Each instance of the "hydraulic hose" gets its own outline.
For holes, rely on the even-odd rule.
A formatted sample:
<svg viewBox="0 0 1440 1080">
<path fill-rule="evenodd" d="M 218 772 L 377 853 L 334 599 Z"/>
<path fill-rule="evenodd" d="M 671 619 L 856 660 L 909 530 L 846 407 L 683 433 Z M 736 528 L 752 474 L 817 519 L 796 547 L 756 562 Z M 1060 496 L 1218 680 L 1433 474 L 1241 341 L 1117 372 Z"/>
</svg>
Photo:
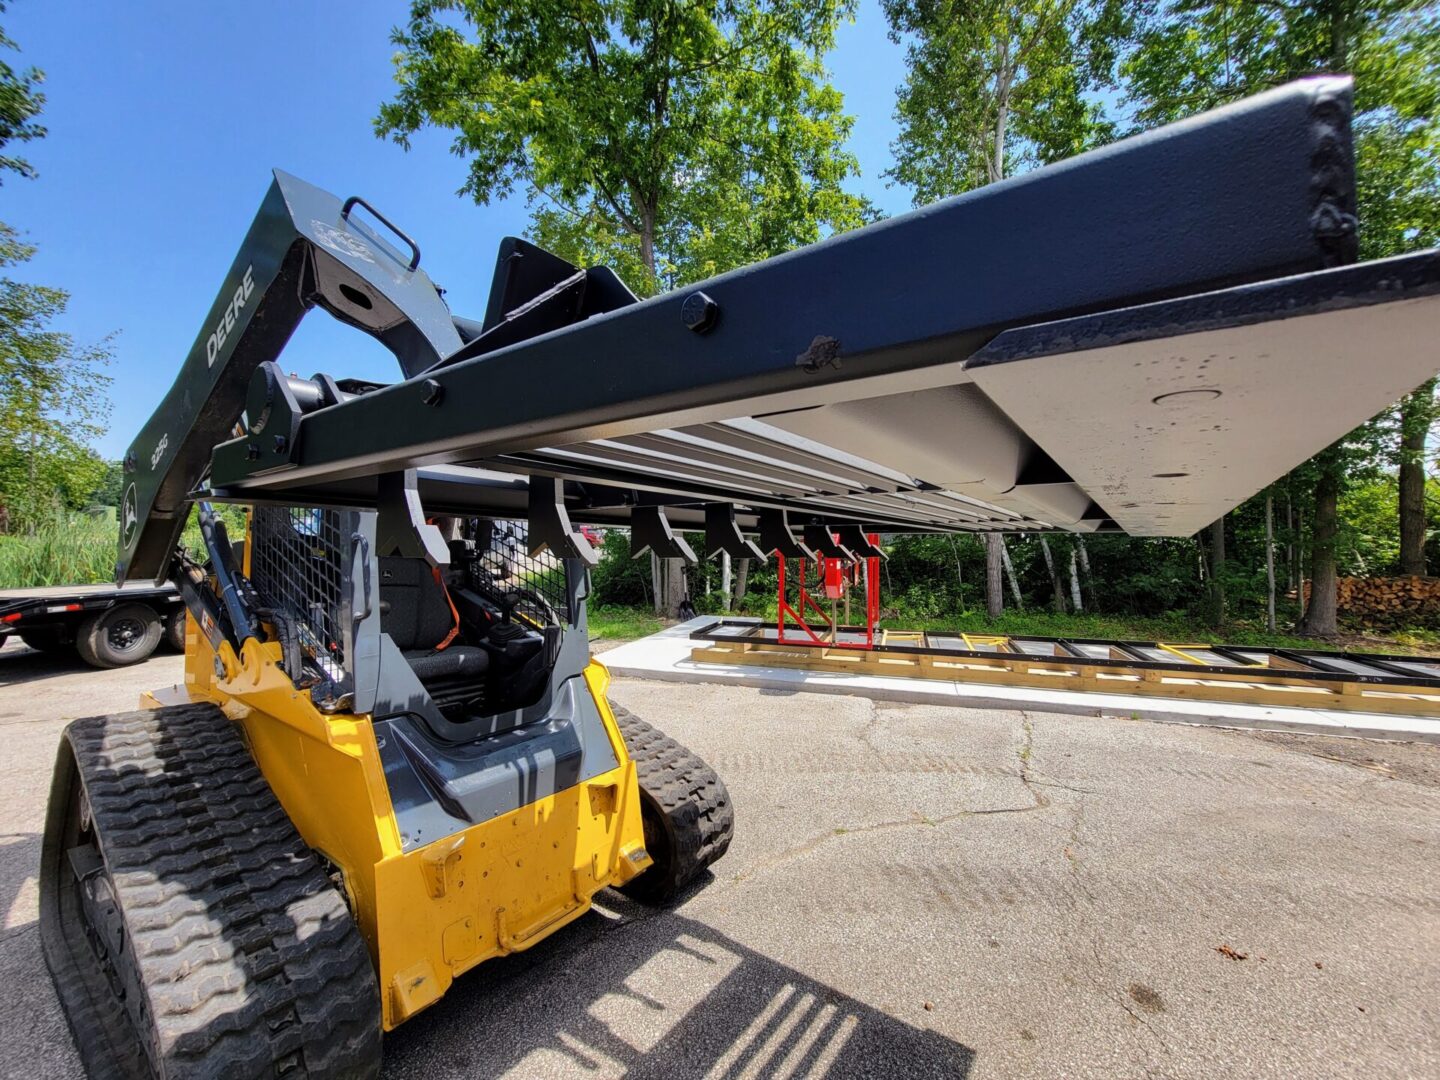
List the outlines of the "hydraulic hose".
<svg viewBox="0 0 1440 1080">
<path fill-rule="evenodd" d="M 239 586 L 239 570 L 234 566 L 233 554 L 224 522 L 219 519 L 208 502 L 200 502 L 198 506 L 200 529 L 217 585 L 225 616 L 231 627 L 233 643 L 237 649 L 247 639 L 257 635 L 257 624 L 245 605 Z"/>
</svg>

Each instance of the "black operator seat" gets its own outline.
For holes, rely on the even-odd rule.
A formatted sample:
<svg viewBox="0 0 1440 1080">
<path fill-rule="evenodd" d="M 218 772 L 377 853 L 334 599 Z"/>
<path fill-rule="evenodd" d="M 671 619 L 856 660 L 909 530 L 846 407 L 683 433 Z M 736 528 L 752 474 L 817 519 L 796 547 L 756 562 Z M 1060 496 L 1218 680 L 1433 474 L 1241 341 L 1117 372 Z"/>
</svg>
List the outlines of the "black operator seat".
<svg viewBox="0 0 1440 1080">
<path fill-rule="evenodd" d="M 489 654 L 481 647 L 454 641 L 443 649 L 437 648 L 455 628 L 455 615 L 431 566 L 421 558 L 391 556 L 379 558 L 382 629 L 402 652 L 415 674 L 437 700 L 456 698 L 455 692 L 478 683 L 489 668 Z"/>
</svg>

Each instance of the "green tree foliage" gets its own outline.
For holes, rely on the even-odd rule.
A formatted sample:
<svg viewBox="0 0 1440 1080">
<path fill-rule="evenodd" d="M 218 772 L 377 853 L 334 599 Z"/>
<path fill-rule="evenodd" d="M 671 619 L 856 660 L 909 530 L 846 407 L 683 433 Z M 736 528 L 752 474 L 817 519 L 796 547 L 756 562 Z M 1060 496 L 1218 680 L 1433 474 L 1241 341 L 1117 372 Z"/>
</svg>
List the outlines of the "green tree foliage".
<svg viewBox="0 0 1440 1080">
<path fill-rule="evenodd" d="M 0 277 L 0 508 L 10 530 L 30 529 L 60 506 L 82 507 L 89 503 L 106 480 L 108 464 L 90 449 L 89 442 L 102 433 L 110 409 L 107 390 L 111 379 L 103 371 L 110 358 L 108 343 L 87 347 L 77 346 L 70 335 L 52 329 L 50 323 L 64 312 L 69 295 L 61 290 Z M 0 224 L 0 268 L 29 260 L 34 249 L 20 242 L 11 228 Z"/>
<path fill-rule="evenodd" d="M 25 142 L 45 136 L 46 130 L 35 121 L 44 106 L 44 95 L 37 89 L 43 81 L 43 73 L 32 67 L 19 72 L 0 57 L 0 149 L 12 143 Z M 0 153 L 0 175 L 9 170 L 27 178 L 36 175 L 28 161 L 12 154 Z M 19 46 L 0 29 L 0 50 L 17 51 Z M 0 1 L 0 14 L 5 13 L 7 5 Z"/>
<path fill-rule="evenodd" d="M 0 274 L 0 532 L 18 529 L 32 530 L 60 509 L 88 504 L 105 478 L 106 464 L 87 445 L 102 429 L 110 408 L 106 391 L 110 380 L 102 371 L 109 358 L 108 344 L 79 348 L 69 335 L 51 329 L 51 323 L 64 312 L 69 296 L 62 290 L 19 281 Z M 21 73 L 0 61 L 0 149 L 46 134 L 35 121 L 45 100 L 36 89 L 44 76 L 33 68 Z M 22 264 L 34 256 L 34 247 L 22 242 L 16 230 L 0 222 L 0 270 Z M 34 170 L 25 160 L 0 152 L 0 168 L 33 178 Z M 16 48 L 0 29 L 0 48 Z"/>
<path fill-rule="evenodd" d="M 643 295 L 791 249 L 864 222 L 871 214 L 867 202 L 842 190 L 857 163 L 842 147 L 852 124 L 820 64 L 841 19 L 851 15 L 851 0 L 590 1 L 581 5 L 544 0 L 416 0 L 407 26 L 395 31 L 397 96 L 380 108 L 376 131 L 402 144 L 424 126 L 454 131 L 453 150 L 470 162 L 464 191 L 483 204 L 521 188 L 531 201 L 536 241 L 577 263 L 613 265 Z"/>
<path fill-rule="evenodd" d="M 1119 47 L 1132 23 L 1124 0 L 1025 0 L 1021 2 L 942 0 L 883 0 L 893 39 L 906 44 L 909 70 L 896 102 L 900 134 L 893 146 L 896 162 L 887 175 L 913 188 L 917 205 L 983 185 L 1027 168 L 1063 159 L 1111 138 L 1114 130 L 1095 94 L 1113 86 Z"/>
<path fill-rule="evenodd" d="M 1141 126 L 1153 126 L 1209 109 L 1305 75 L 1345 71 L 1355 74 L 1358 194 L 1362 256 L 1373 259 L 1440 243 L 1440 16 L 1432 0 L 1320 0 L 1316 2 L 1236 3 L 1231 0 L 1180 0 L 1163 6 L 1145 26 L 1136 49 L 1123 65 L 1128 99 Z"/>
<path fill-rule="evenodd" d="M 1340 574 L 1348 576 L 1394 576 L 1408 573 L 1400 562 L 1400 542 L 1395 527 L 1399 501 L 1398 482 L 1396 475 L 1385 473 L 1370 479 L 1350 485 L 1340 499 L 1340 518 L 1344 526 L 1340 548 Z M 1431 477 L 1425 483 L 1422 505 L 1424 509 L 1423 543 L 1431 562 L 1435 563 L 1440 542 L 1440 480 Z"/>
<path fill-rule="evenodd" d="M 592 602 L 598 605 L 641 606 L 650 603 L 649 560 L 648 554 L 637 559 L 631 557 L 629 537 L 627 530 L 611 529 L 606 531 L 600 549 L 601 558 L 591 573 Z"/>
<path fill-rule="evenodd" d="M 1139 44 L 1123 65 L 1128 100 L 1141 127 L 1171 121 L 1309 74 L 1347 71 L 1356 75 L 1357 195 L 1362 255 L 1375 258 L 1431 245 L 1440 240 L 1440 119 L 1440 48 L 1435 5 L 1415 0 L 1300 0 L 1293 2 L 1235 3 L 1230 0 L 1173 0 L 1152 13 L 1139 36 Z M 1306 469 L 1314 479 L 1309 498 L 1311 573 L 1317 584 L 1304 623 L 1308 633 L 1326 634 L 1335 632 L 1334 580 L 1346 539 L 1337 508 L 1349 484 L 1377 463 L 1387 423 L 1364 427 L 1320 454 Z M 1433 418 L 1433 387 L 1406 399 L 1388 457 L 1389 462 L 1416 470 L 1416 430 L 1427 430 Z M 1413 499 L 1424 487 L 1413 478 L 1406 491 Z"/>
</svg>

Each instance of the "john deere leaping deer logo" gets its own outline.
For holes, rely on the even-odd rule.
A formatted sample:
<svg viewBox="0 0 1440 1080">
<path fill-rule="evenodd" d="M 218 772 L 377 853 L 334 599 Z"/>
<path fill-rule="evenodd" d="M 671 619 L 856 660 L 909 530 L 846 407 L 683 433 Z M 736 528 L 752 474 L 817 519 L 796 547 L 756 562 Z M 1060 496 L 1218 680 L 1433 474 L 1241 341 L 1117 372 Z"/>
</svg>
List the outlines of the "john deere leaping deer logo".
<svg viewBox="0 0 1440 1080">
<path fill-rule="evenodd" d="M 121 537 L 122 547 L 127 550 L 132 546 L 138 524 L 138 495 L 135 483 L 132 482 L 127 488 L 122 501 L 121 516 Z"/>
</svg>

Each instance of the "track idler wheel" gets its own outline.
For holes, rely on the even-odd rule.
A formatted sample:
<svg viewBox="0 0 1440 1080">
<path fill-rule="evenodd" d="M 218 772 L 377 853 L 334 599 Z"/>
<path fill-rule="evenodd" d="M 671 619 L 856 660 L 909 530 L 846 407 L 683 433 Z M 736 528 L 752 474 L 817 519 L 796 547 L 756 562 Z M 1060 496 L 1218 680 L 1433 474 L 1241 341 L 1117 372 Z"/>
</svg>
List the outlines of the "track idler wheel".
<svg viewBox="0 0 1440 1080">
<path fill-rule="evenodd" d="M 660 903 L 672 898 L 727 851 L 733 832 L 733 809 L 727 789 L 714 770 L 690 750 L 613 702 L 611 708 L 637 771 L 646 848 L 654 864 L 620 889 L 625 894 L 644 903 Z"/>
</svg>

